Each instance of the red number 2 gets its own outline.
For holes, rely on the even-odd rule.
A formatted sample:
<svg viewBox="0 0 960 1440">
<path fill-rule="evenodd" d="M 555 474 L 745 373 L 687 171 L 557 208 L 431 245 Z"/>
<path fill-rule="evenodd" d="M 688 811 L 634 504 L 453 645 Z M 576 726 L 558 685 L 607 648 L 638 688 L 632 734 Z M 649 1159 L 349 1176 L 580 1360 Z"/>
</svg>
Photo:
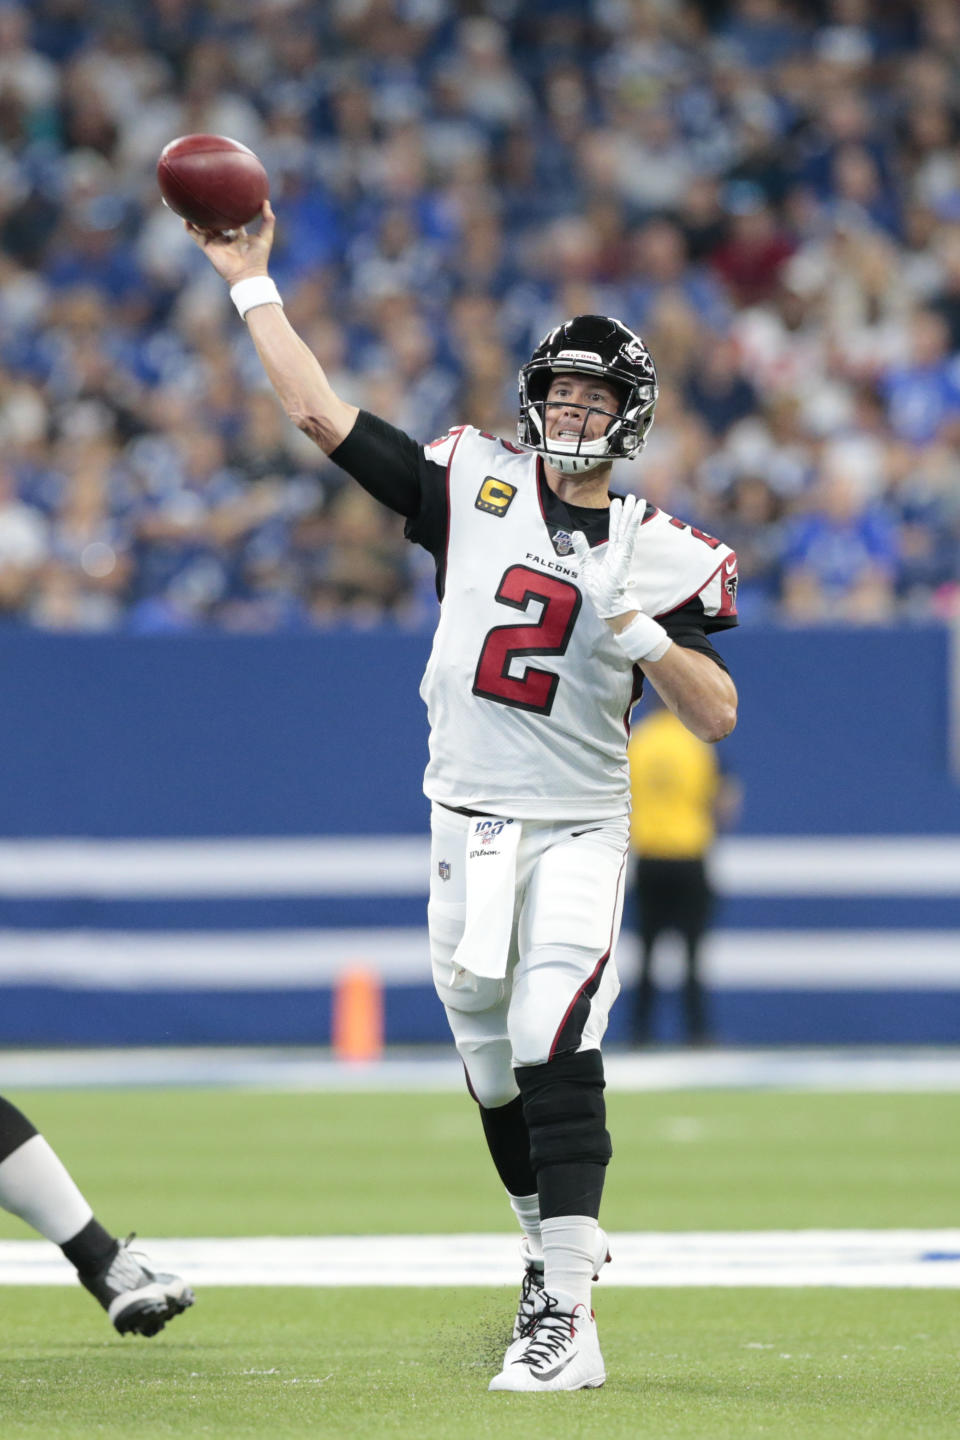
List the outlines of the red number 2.
<svg viewBox="0 0 960 1440">
<path fill-rule="evenodd" d="M 670 525 L 681 530 L 689 529 L 694 537 L 702 541 L 712 549 L 719 548 L 722 542 L 714 537 L 699 529 L 675 517 L 671 517 L 669 521 Z"/>
<path fill-rule="evenodd" d="M 501 704 L 545 715 L 550 715 L 559 678 L 553 671 L 526 666 L 520 679 L 508 673 L 515 657 L 542 655 L 562 655 L 568 646 L 582 602 L 581 593 L 573 584 L 516 564 L 505 571 L 496 594 L 496 601 L 526 613 L 531 601 L 540 601 L 543 607 L 538 622 L 498 626 L 491 629 L 484 640 L 474 679 L 473 694 Z"/>
</svg>

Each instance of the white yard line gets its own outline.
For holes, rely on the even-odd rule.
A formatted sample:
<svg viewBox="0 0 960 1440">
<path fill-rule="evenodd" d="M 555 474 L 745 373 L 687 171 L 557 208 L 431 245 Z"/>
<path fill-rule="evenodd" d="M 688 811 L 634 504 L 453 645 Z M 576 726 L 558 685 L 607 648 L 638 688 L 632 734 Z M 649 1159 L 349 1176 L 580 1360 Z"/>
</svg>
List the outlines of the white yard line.
<svg viewBox="0 0 960 1440">
<path fill-rule="evenodd" d="M 603 1275 L 603 1287 L 835 1287 L 960 1288 L 960 1229 L 917 1231 L 840 1231 L 676 1233 L 624 1233 L 611 1235 L 613 1262 Z M 142 1247 L 159 1269 L 174 1270 L 200 1289 L 217 1286 L 362 1287 L 391 1286 L 515 1286 L 519 1279 L 518 1245 L 512 1235 L 467 1234 L 431 1236 L 143 1239 Z M 45 1241 L 0 1241 L 0 1285 L 66 1285 L 76 1283 L 74 1273 L 57 1248 Z"/>
</svg>

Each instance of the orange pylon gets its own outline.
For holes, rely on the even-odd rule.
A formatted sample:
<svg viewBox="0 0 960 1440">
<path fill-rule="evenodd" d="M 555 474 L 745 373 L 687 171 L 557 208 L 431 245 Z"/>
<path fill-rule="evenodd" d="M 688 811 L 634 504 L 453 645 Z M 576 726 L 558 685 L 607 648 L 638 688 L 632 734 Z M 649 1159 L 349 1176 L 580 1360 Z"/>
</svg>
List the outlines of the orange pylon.
<svg viewBox="0 0 960 1440">
<path fill-rule="evenodd" d="M 380 977 L 371 970 L 358 966 L 342 971 L 336 981 L 333 999 L 332 1028 L 332 1044 L 334 1053 L 338 1059 L 350 1061 L 368 1061 L 380 1058 L 383 1051 L 384 1033 L 383 993 Z"/>
</svg>

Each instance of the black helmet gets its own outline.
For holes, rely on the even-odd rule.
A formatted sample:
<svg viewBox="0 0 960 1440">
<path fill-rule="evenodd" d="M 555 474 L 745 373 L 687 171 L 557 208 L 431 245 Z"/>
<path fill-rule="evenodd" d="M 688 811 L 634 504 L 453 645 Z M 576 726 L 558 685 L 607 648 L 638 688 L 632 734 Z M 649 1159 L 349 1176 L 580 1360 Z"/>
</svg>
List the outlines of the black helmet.
<svg viewBox="0 0 960 1440">
<path fill-rule="evenodd" d="M 520 409 L 517 438 L 522 446 L 548 457 L 552 466 L 566 474 L 584 473 L 616 458 L 632 458 L 641 451 L 653 421 L 658 389 L 654 363 L 641 338 L 615 318 L 595 315 L 580 315 L 551 330 L 519 372 Z M 598 376 L 613 387 L 621 399 L 617 413 L 586 407 L 580 437 L 576 440 L 548 440 L 546 433 L 546 400 L 551 381 L 559 373 L 573 373 Z M 604 435 L 590 442 L 582 437 L 591 412 L 607 414 L 611 419 Z"/>
</svg>

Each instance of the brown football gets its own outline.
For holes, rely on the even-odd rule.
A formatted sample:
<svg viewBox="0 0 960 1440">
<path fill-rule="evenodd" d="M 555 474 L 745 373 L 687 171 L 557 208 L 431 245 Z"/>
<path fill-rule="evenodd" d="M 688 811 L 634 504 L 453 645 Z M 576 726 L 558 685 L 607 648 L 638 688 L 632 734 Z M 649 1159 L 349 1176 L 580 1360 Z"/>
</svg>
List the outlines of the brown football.
<svg viewBox="0 0 960 1440">
<path fill-rule="evenodd" d="M 201 228 L 217 231 L 237 229 L 256 217 L 269 193 L 268 176 L 258 157 L 245 145 L 223 136 L 207 134 L 193 134 L 174 139 L 164 147 L 157 164 L 157 178 L 164 200 L 174 212 Z"/>
</svg>

